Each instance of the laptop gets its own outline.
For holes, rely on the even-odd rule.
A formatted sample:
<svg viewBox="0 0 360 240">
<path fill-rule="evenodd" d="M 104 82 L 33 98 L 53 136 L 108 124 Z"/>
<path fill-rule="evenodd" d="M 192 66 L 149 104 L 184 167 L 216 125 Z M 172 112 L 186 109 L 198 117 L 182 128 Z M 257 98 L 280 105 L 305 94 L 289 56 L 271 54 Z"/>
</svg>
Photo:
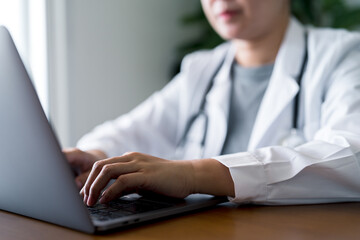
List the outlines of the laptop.
<svg viewBox="0 0 360 240">
<path fill-rule="evenodd" d="M 64 156 L 54 133 L 44 113 L 35 90 L 8 31 L 5 27 L 0 26 L 0 157 L 0 209 L 81 231 L 88 233 L 100 232 L 129 226 L 147 221 L 175 215 L 216 205 L 227 200 L 227 198 L 201 194 L 193 194 L 184 199 L 175 199 L 158 196 L 145 197 L 135 194 L 124 196 L 106 205 L 97 204 L 93 207 L 85 206 L 79 194 L 79 190 L 75 185 L 73 172 Z"/>
</svg>

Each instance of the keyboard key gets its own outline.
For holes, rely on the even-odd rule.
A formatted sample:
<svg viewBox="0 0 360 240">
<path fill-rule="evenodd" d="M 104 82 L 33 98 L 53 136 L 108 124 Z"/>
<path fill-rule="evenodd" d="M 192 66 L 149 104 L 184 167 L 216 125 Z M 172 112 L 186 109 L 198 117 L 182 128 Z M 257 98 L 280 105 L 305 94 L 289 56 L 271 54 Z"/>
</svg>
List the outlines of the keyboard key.
<svg viewBox="0 0 360 240">
<path fill-rule="evenodd" d="M 97 204 L 92 207 L 88 207 L 88 209 L 92 218 L 100 221 L 104 221 L 121 217 L 128 216 L 134 214 L 143 213 L 156 210 L 170 207 L 174 205 L 173 203 L 164 202 L 160 202 L 153 200 L 142 198 L 137 197 L 137 198 L 124 197 L 113 201 L 107 204 Z"/>
</svg>

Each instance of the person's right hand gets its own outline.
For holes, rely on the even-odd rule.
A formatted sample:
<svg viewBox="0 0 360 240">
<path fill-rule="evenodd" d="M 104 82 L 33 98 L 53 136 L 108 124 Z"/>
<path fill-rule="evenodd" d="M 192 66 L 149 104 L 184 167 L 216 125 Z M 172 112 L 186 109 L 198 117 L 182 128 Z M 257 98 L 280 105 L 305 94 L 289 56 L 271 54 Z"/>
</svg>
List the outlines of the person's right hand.
<svg viewBox="0 0 360 240">
<path fill-rule="evenodd" d="M 75 148 L 66 148 L 68 149 L 63 149 L 63 152 L 68 161 L 74 170 L 76 174 L 75 181 L 79 189 L 81 189 L 84 185 L 91 170 L 94 163 L 99 160 L 107 158 L 106 154 L 104 152 L 97 150 L 88 151 L 84 152 L 79 149 Z"/>
</svg>

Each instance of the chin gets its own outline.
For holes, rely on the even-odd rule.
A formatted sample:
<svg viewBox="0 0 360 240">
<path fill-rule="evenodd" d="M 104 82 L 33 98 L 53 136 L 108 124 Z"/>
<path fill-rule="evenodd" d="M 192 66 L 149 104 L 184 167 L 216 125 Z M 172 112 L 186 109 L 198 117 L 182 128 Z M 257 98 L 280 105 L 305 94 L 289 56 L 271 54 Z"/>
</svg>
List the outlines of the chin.
<svg viewBox="0 0 360 240">
<path fill-rule="evenodd" d="M 217 28 L 217 32 L 223 39 L 228 40 L 236 39 L 240 39 L 245 37 L 244 35 L 244 31 L 241 29 L 239 29 L 239 26 L 220 26 Z"/>
<path fill-rule="evenodd" d="M 236 31 L 225 31 L 219 32 L 218 30 L 218 33 L 220 36 L 221 37 L 225 40 L 241 39 L 242 38 L 240 33 Z"/>
</svg>

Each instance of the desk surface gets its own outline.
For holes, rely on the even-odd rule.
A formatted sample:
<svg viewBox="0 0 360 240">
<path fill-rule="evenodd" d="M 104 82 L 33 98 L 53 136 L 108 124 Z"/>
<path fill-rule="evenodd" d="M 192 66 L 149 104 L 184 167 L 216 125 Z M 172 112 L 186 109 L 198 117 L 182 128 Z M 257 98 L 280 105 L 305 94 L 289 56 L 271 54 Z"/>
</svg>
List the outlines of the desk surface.
<svg viewBox="0 0 360 240">
<path fill-rule="evenodd" d="M 19 240 L 26 239 L 79 239 L 83 240 L 98 239 L 169 239 L 173 240 L 180 239 L 275 239 L 342 239 L 360 239 L 360 203 L 343 203 L 341 204 L 309 205 L 305 206 L 235 206 L 228 204 L 204 211 L 185 215 L 148 224 L 129 229 L 108 234 L 95 236 L 85 234 L 61 227 L 5 212 L 0 211 L 0 239 L 15 239 Z"/>
</svg>

